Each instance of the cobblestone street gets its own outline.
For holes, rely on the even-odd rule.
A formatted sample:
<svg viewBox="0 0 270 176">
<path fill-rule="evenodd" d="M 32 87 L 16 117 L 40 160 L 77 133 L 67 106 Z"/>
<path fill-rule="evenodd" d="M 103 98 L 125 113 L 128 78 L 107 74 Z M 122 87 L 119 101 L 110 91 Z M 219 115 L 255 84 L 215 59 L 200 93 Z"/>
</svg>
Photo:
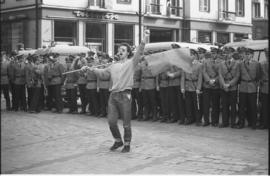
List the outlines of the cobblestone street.
<svg viewBox="0 0 270 176">
<path fill-rule="evenodd" d="M 130 153 L 122 153 L 118 150 L 110 153 L 109 148 L 112 144 L 113 140 L 105 118 L 97 118 L 84 115 L 54 114 L 46 111 L 39 114 L 32 114 L 21 112 L 11 112 L 1 111 L 1 173 L 4 174 L 119 174 L 257 174 L 268 174 L 268 130 L 253 130 L 246 128 L 240 130 L 228 128 L 224 128 L 187 126 L 182 125 L 154 122 L 144 122 L 132 121 L 133 137 Z M 121 120 L 119 121 L 120 129 L 123 132 Z"/>
</svg>

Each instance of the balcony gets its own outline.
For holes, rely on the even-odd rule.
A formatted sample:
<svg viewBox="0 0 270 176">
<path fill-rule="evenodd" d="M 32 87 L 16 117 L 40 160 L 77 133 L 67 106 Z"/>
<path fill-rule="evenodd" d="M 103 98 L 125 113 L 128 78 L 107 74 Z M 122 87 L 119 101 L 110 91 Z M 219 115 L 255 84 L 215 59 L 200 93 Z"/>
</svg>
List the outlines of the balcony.
<svg viewBox="0 0 270 176">
<path fill-rule="evenodd" d="M 160 4 L 150 3 L 150 4 L 146 6 L 146 12 L 149 14 L 161 15 L 161 5 Z"/>
<path fill-rule="evenodd" d="M 236 13 L 234 12 L 225 11 L 223 10 L 224 11 L 219 11 L 218 14 L 218 18 L 217 22 L 226 23 L 234 22 L 235 21 Z"/>
</svg>

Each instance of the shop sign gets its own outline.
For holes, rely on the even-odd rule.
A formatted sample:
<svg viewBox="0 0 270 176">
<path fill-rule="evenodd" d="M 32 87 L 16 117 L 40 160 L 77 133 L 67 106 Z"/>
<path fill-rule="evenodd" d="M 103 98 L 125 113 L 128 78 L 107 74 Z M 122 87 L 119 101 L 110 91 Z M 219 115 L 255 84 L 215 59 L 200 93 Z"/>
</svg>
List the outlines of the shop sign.
<svg viewBox="0 0 270 176">
<path fill-rule="evenodd" d="M 73 15 L 74 13 L 76 17 L 88 18 L 99 19 L 114 20 L 118 20 L 118 15 L 117 15 L 113 13 L 105 13 L 95 12 L 79 11 L 73 11 Z"/>
</svg>

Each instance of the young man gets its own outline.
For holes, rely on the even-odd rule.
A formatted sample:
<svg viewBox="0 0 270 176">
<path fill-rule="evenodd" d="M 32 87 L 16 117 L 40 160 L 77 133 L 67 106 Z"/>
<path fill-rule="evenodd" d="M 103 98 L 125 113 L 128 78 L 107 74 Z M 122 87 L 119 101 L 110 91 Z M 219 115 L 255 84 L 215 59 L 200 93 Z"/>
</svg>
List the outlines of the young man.
<svg viewBox="0 0 270 176">
<path fill-rule="evenodd" d="M 93 71 L 100 78 L 105 78 L 111 77 L 112 83 L 111 93 L 109 98 L 108 107 L 108 119 L 111 132 L 115 140 L 115 142 L 109 150 L 115 150 L 123 145 L 122 139 L 117 123 L 118 117 L 122 117 L 120 118 L 123 119 L 124 133 L 124 147 L 122 150 L 123 153 L 130 151 L 131 133 L 131 92 L 133 85 L 133 77 L 135 68 L 141 60 L 141 56 L 143 53 L 145 45 L 143 40 L 137 49 L 133 58 L 131 58 L 132 51 L 129 45 L 124 43 L 120 45 L 118 49 L 118 54 L 121 61 L 113 64 L 107 68 L 103 69 L 92 68 L 86 66 L 81 69 L 84 70 L 88 69 Z M 146 34 L 144 40 L 149 35 L 145 33 Z"/>
<path fill-rule="evenodd" d="M 1 52 L 1 95 L 2 93 L 3 92 L 5 100 L 6 100 L 6 110 L 10 111 L 11 109 L 10 99 L 9 92 L 9 85 L 8 68 L 10 63 L 7 60 L 4 56 L 5 56 L 4 52 L 3 55 Z"/>
</svg>

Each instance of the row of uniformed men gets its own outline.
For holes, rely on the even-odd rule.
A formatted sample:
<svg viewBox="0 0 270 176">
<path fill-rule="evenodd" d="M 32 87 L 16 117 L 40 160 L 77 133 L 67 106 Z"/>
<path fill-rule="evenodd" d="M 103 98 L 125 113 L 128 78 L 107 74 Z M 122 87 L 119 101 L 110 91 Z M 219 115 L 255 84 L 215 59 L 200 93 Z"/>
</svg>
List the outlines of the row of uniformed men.
<svg viewBox="0 0 270 176">
<path fill-rule="evenodd" d="M 222 107 L 222 122 L 219 127 L 226 127 L 230 125 L 234 128 L 244 128 L 246 118 L 249 126 L 256 129 L 257 115 L 257 103 L 258 87 L 260 87 L 260 103 L 261 107 L 260 120 L 260 128 L 268 128 L 268 112 L 267 108 L 268 100 L 268 60 L 260 64 L 257 61 L 251 60 L 253 51 L 242 48 L 236 52 L 231 48 L 226 49 L 222 54 L 219 50 L 213 48 L 211 53 L 205 53 L 207 52 L 200 48 L 198 57 L 194 57 L 193 70 L 191 74 L 186 73 L 176 67 L 172 67 L 167 71 L 155 77 L 151 73 L 143 62 L 138 66 L 134 75 L 134 87 L 132 91 L 132 107 L 133 118 L 137 118 L 140 120 L 157 120 L 174 122 L 179 121 L 179 124 L 190 124 L 194 122 L 201 126 L 202 116 L 204 121 L 203 126 L 207 126 L 211 123 L 214 126 L 218 126 L 219 121 L 220 107 Z M 86 113 L 86 107 L 89 103 L 89 111 L 94 115 L 106 116 L 107 102 L 109 94 L 110 80 L 98 80 L 94 73 L 89 72 L 85 73 L 82 72 L 69 74 L 63 78 L 62 74 L 65 69 L 60 63 L 56 62 L 56 56 L 49 56 L 48 64 L 42 68 L 44 73 L 39 85 L 42 93 L 43 83 L 48 91 L 47 105 L 50 110 L 54 105 L 58 112 L 62 112 L 61 87 L 64 81 L 66 89 L 69 105 L 70 113 L 77 113 L 77 85 L 79 89 L 82 105 L 82 109 L 80 113 Z M 94 65 L 96 64 L 91 57 L 86 58 L 81 54 L 80 57 L 74 60 L 72 56 L 67 59 L 66 71 L 78 69 L 85 65 Z M 23 96 L 22 87 L 15 86 L 17 95 L 15 100 Z M 28 80 L 36 80 L 26 78 L 28 91 L 31 85 Z M 108 62 L 107 57 L 101 55 L 103 62 Z M 24 75 L 19 72 L 10 75 L 20 76 Z M 20 58 L 14 68 L 17 68 L 20 63 Z M 33 97 L 29 92 L 28 100 Z M 16 85 L 19 81 L 12 81 L 12 83 Z M 26 70 L 26 77 L 29 75 Z M 238 115 L 238 122 L 235 121 Z M 15 102 L 15 111 L 17 107 Z M 194 52 L 194 56 L 198 53 Z M 23 105 L 23 109 L 27 108 Z M 99 102 L 98 93 L 100 97 Z M 35 105 L 39 103 L 32 103 Z"/>
</svg>

